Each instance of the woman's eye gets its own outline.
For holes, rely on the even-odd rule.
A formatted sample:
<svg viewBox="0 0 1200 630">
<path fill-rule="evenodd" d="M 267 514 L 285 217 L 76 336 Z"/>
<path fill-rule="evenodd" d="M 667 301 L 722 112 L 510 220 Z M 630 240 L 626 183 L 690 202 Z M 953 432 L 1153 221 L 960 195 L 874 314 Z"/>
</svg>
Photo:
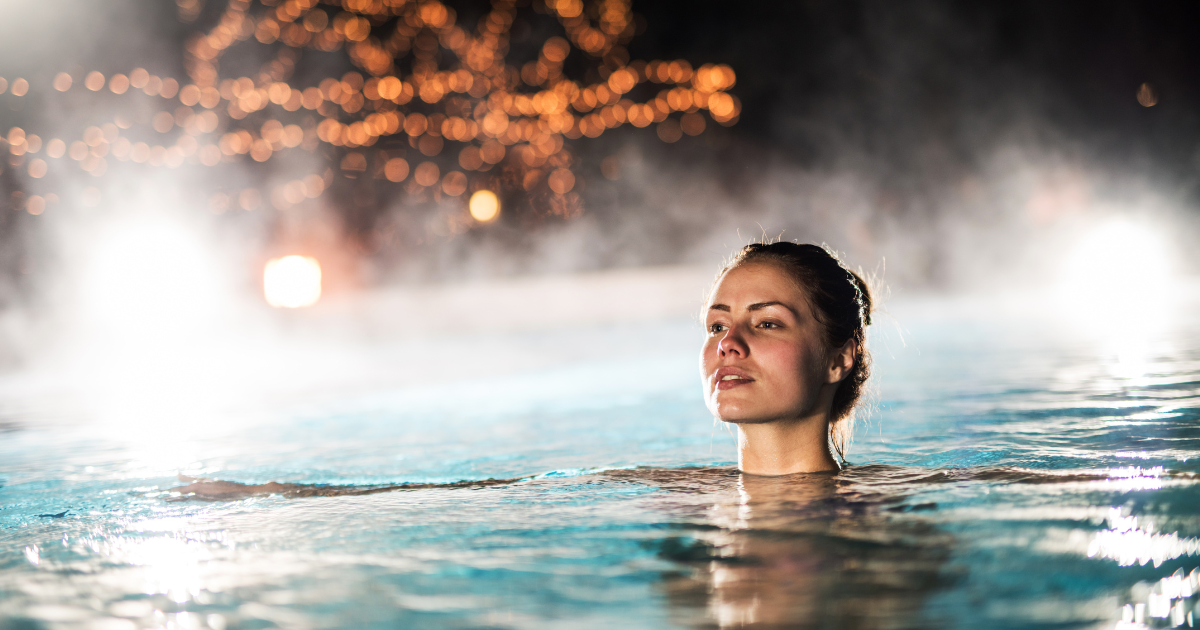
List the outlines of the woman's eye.
<svg viewBox="0 0 1200 630">
<path fill-rule="evenodd" d="M 773 322 L 767 321 L 765 322 L 761 322 L 759 325 L 760 328 L 780 328 L 779 324 Z"/>
<path fill-rule="evenodd" d="M 722 332 L 726 327 L 722 324 L 718 323 L 714 323 L 709 326 L 709 333 L 717 333 Z"/>
</svg>

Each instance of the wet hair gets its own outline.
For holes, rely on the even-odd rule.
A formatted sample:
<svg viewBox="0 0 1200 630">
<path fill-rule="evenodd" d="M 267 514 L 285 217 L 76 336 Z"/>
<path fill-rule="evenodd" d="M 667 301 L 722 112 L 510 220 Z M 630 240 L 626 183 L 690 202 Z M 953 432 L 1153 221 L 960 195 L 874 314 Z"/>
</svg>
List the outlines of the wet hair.
<svg viewBox="0 0 1200 630">
<path fill-rule="evenodd" d="M 853 412 L 863 393 L 864 386 L 870 374 L 871 358 L 866 345 L 866 326 L 870 325 L 873 306 L 869 287 L 861 276 L 843 265 L 834 253 L 821 246 L 784 241 L 769 243 L 752 243 L 739 250 L 718 274 L 718 279 L 734 268 L 751 263 L 767 263 L 777 265 L 788 273 L 806 292 L 815 317 L 824 332 L 824 346 L 827 353 L 838 350 L 851 340 L 856 342 L 854 364 L 850 372 L 839 384 L 835 392 L 830 413 L 830 442 L 843 461 L 852 435 Z"/>
</svg>

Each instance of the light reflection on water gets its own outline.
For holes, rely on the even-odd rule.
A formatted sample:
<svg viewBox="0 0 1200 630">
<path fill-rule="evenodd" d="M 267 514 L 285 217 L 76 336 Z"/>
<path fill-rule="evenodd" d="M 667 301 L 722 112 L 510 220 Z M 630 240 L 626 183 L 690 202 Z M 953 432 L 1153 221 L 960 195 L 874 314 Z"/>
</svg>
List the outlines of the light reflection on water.
<svg viewBox="0 0 1200 630">
<path fill-rule="evenodd" d="M 1152 526 L 1139 526 L 1137 516 L 1122 516 L 1119 509 L 1113 508 L 1108 518 L 1109 529 L 1099 532 L 1088 546 L 1088 557 L 1100 557 L 1115 560 L 1122 566 L 1143 565 L 1150 563 L 1157 567 L 1168 561 L 1184 556 L 1194 556 L 1200 553 L 1200 539 L 1192 537 L 1182 538 L 1175 532 L 1164 534 L 1155 533 Z"/>
<path fill-rule="evenodd" d="M 110 407 L 94 421 L 84 411 L 56 416 L 57 404 L 10 394 L 1 402 L 0 487 L 0 628 L 65 627 L 261 628 L 266 627 L 827 627 L 1166 627 L 1189 624 L 1199 589 L 1200 330 L 1185 320 L 1114 338 L 942 302 L 894 306 L 908 345 L 875 331 L 879 397 L 873 418 L 861 423 L 847 472 L 776 479 L 740 476 L 730 466 L 733 440 L 705 414 L 694 373 L 695 329 L 687 322 L 481 338 L 458 346 L 437 370 L 468 359 L 497 366 L 507 352 L 542 347 L 591 349 L 493 375 L 467 370 L 460 379 L 286 401 L 139 419 L 122 430 Z M 168 500 L 176 471 L 242 481 L 360 484 L 516 477 L 551 472 L 509 485 L 302 499 L 267 497 L 212 503 Z M 363 354 L 366 365 L 382 365 L 381 356 L 409 345 Z"/>
</svg>

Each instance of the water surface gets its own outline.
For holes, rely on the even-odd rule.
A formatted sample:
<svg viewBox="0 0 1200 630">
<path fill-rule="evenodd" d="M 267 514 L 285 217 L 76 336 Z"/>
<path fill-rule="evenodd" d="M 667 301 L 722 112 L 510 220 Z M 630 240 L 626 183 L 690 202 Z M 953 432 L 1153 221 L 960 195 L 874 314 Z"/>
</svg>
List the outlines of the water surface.
<svg viewBox="0 0 1200 630">
<path fill-rule="evenodd" d="M 365 359 L 419 360 L 453 345 L 439 376 L 327 393 L 205 404 L 217 394 L 201 390 L 149 407 L 113 405 L 28 386 L 28 375 L 9 375 L 0 392 L 0 628 L 267 628 L 271 627 L 578 628 L 842 627 L 854 628 L 1073 628 L 1189 625 L 1197 598 L 1200 537 L 1200 328 L 1183 317 L 1152 330 L 1099 332 L 974 304 L 940 300 L 899 302 L 874 330 L 877 392 L 842 473 L 765 478 L 737 474 L 731 434 L 712 423 L 701 403 L 696 365 L 699 329 L 693 321 L 669 321 L 363 348 Z M 297 498 L 264 496 L 217 502 L 171 500 L 177 472 L 237 481 L 354 485 L 424 483 L 527 477 L 513 484 L 406 490 L 360 496 Z M 482 371 L 469 365 L 504 366 L 536 345 L 554 358 Z"/>
</svg>

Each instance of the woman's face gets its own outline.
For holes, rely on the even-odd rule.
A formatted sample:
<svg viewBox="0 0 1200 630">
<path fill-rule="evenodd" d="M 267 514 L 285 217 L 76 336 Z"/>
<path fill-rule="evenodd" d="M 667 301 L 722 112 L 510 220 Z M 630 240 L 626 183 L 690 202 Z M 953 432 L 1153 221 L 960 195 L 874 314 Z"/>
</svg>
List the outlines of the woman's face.
<svg viewBox="0 0 1200 630">
<path fill-rule="evenodd" d="M 760 423 L 783 419 L 804 418 L 829 409 L 841 371 L 829 365 L 823 348 L 821 324 L 815 320 L 804 290 L 777 265 L 769 263 L 747 263 L 729 271 L 717 282 L 706 310 L 706 339 L 700 356 L 708 409 L 720 420 L 735 423 Z"/>
</svg>

